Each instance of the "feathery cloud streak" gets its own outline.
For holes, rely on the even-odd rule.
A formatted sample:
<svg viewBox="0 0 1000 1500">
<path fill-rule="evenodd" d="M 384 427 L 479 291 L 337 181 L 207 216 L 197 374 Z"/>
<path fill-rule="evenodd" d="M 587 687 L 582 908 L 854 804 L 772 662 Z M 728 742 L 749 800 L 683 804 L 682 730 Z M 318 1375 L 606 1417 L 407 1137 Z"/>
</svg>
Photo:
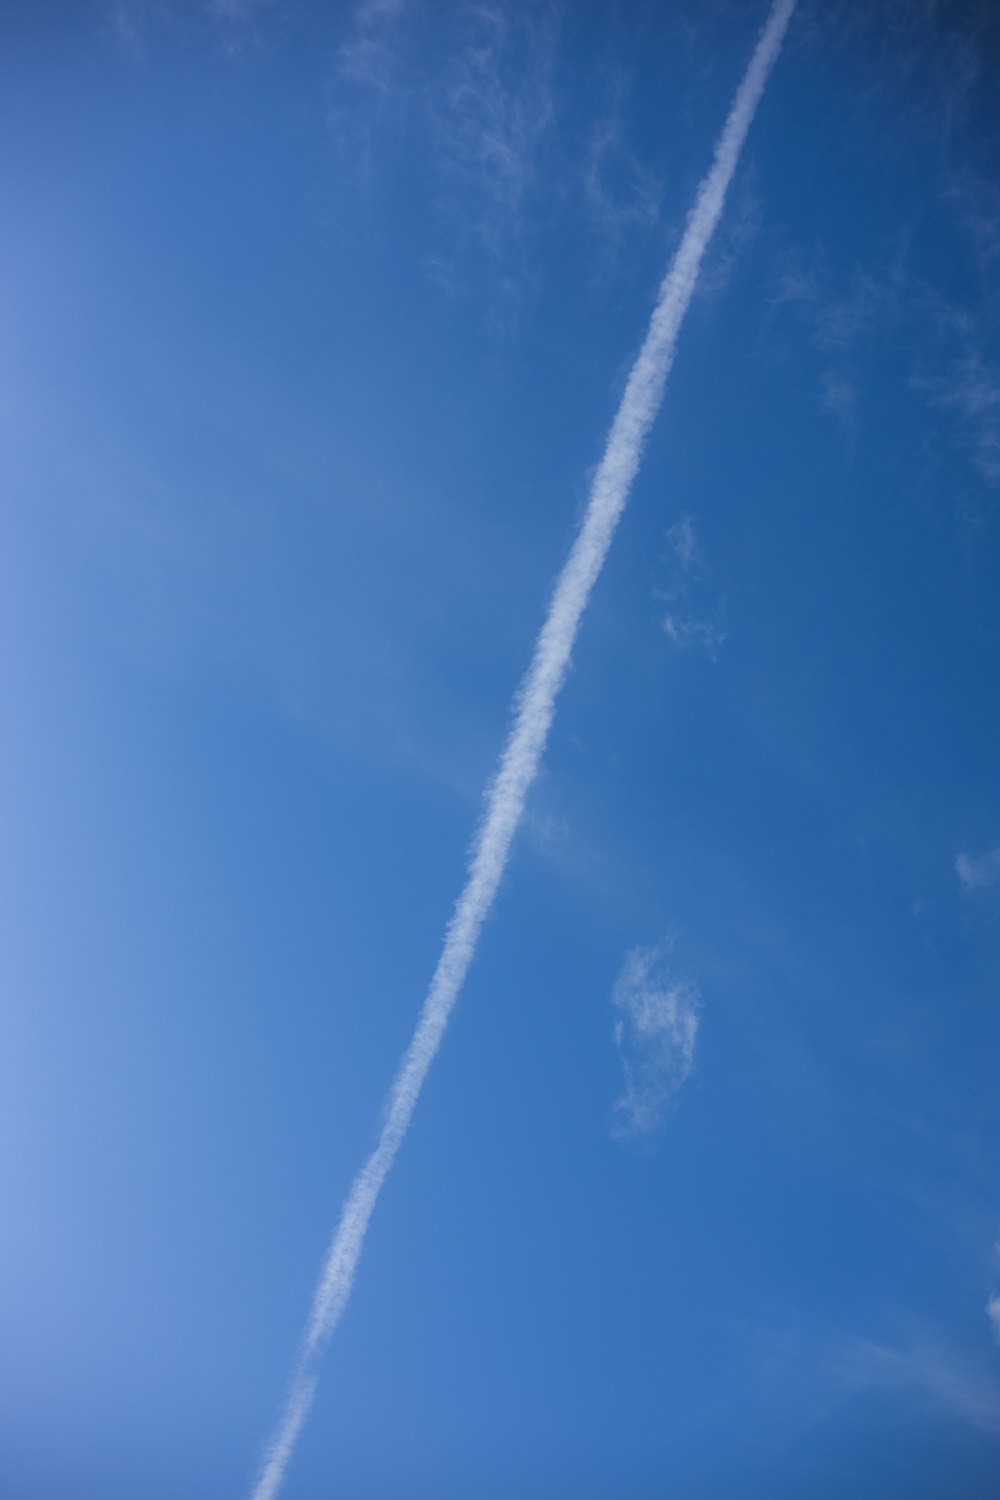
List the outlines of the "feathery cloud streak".
<svg viewBox="0 0 1000 1500">
<path fill-rule="evenodd" d="M 700 187 L 677 253 L 664 279 L 642 348 L 633 366 L 594 479 L 585 516 L 560 575 L 526 675 L 516 697 L 512 724 L 495 776 L 487 789 L 483 819 L 473 845 L 468 876 L 447 930 L 442 952 L 411 1040 L 389 1092 L 385 1118 L 376 1145 L 351 1186 L 326 1257 L 293 1370 L 287 1402 L 252 1493 L 252 1500 L 272 1500 L 278 1493 L 315 1393 L 321 1356 L 348 1303 L 372 1212 L 410 1123 L 424 1080 L 437 1052 L 503 874 L 528 793 L 539 766 L 582 617 L 637 474 L 644 445 L 660 406 L 682 323 L 694 292 L 703 258 L 719 219 L 746 137 L 797 1 L 776 0 L 732 105 L 708 173 Z"/>
</svg>

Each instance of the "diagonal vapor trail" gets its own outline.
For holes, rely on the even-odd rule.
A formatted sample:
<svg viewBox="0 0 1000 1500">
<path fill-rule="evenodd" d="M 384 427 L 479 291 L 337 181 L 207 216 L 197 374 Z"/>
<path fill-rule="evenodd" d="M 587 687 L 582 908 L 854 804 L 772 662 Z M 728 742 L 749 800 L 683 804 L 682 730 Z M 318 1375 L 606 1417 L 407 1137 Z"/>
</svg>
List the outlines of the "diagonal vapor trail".
<svg viewBox="0 0 1000 1500">
<path fill-rule="evenodd" d="M 776 0 L 734 99 L 709 171 L 701 184 L 678 250 L 664 279 L 643 345 L 634 363 L 594 479 L 586 512 L 559 578 L 527 672 L 515 699 L 513 721 L 494 776 L 487 789 L 483 816 L 474 841 L 467 879 L 447 929 L 443 948 L 412 1037 L 389 1092 L 385 1119 L 375 1146 L 351 1186 L 324 1261 L 279 1424 L 266 1450 L 250 1500 L 272 1500 L 278 1493 L 315 1394 L 322 1354 L 348 1303 L 372 1212 L 410 1123 L 418 1099 L 475 952 L 483 922 L 490 911 L 543 752 L 582 617 L 637 474 L 645 442 L 661 403 L 681 326 L 694 292 L 703 258 L 719 219 L 746 137 L 797 2 Z"/>
</svg>

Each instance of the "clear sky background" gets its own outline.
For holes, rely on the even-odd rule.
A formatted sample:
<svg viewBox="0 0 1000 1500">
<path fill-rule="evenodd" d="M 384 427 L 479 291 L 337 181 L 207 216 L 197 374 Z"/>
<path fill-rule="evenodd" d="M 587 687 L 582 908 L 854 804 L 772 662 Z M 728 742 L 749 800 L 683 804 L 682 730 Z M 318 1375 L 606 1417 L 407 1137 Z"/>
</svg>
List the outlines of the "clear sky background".
<svg viewBox="0 0 1000 1500">
<path fill-rule="evenodd" d="M 766 11 L 756 0 L 433 3 L 17 3 L 0 10 L 0 662 L 4 707 L 0 795 L 0 1491 L 11 1500 L 214 1500 L 245 1495 L 276 1414 L 325 1244 L 427 986 L 509 710 L 662 275 Z M 680 345 L 663 413 L 581 636 L 529 816 L 454 1021 L 385 1194 L 287 1486 L 289 1500 L 824 1497 L 991 1500 L 1000 1485 L 1000 1180 L 1000 777 L 1000 110 L 1000 27 L 991 5 L 803 2 L 760 110 Z"/>
</svg>

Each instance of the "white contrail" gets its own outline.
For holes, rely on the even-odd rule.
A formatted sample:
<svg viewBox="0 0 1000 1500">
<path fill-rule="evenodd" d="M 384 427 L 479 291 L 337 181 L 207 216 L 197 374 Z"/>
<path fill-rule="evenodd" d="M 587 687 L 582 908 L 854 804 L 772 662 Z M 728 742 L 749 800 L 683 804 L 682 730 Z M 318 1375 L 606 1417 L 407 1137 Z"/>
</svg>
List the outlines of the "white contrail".
<svg viewBox="0 0 1000 1500">
<path fill-rule="evenodd" d="M 700 187 L 680 245 L 663 282 L 644 343 L 633 366 L 592 487 L 585 516 L 560 575 L 527 672 L 516 698 L 512 725 L 495 776 L 486 793 L 484 815 L 473 846 L 468 877 L 447 930 L 443 949 L 415 1029 L 388 1096 L 386 1115 L 377 1144 L 351 1186 L 329 1249 L 295 1364 L 286 1405 L 252 1493 L 252 1500 L 274 1500 L 315 1394 L 320 1357 L 347 1304 L 373 1209 L 411 1120 L 425 1078 L 437 1052 L 506 865 L 528 791 L 536 775 L 583 612 L 604 561 L 638 469 L 645 441 L 659 408 L 681 325 L 695 288 L 703 257 L 720 217 L 741 150 L 797 0 L 776 0 L 732 105 L 710 169 Z"/>
</svg>

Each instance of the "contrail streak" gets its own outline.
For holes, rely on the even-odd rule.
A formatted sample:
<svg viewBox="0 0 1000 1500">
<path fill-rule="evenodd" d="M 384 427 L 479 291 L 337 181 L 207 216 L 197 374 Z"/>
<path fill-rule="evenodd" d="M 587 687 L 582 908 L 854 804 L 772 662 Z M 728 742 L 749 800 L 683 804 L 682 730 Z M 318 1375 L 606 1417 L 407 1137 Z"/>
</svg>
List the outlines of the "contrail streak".
<svg viewBox="0 0 1000 1500">
<path fill-rule="evenodd" d="M 473 957 L 484 920 L 492 906 L 531 785 L 536 776 L 580 622 L 638 470 L 644 444 L 660 406 L 681 326 L 696 286 L 702 260 L 718 222 L 749 129 L 797 1 L 776 0 L 742 81 L 673 261 L 663 281 L 645 340 L 631 371 L 592 488 L 586 513 L 561 573 L 528 670 L 516 697 L 512 724 L 495 775 L 486 792 L 484 814 L 473 845 L 468 876 L 447 929 L 443 948 L 414 1032 L 389 1092 L 385 1120 L 375 1147 L 352 1184 L 327 1254 L 295 1363 L 285 1408 L 263 1461 L 251 1500 L 272 1500 L 278 1492 L 315 1393 L 321 1356 L 348 1303 L 372 1212 L 403 1139 Z"/>
</svg>

